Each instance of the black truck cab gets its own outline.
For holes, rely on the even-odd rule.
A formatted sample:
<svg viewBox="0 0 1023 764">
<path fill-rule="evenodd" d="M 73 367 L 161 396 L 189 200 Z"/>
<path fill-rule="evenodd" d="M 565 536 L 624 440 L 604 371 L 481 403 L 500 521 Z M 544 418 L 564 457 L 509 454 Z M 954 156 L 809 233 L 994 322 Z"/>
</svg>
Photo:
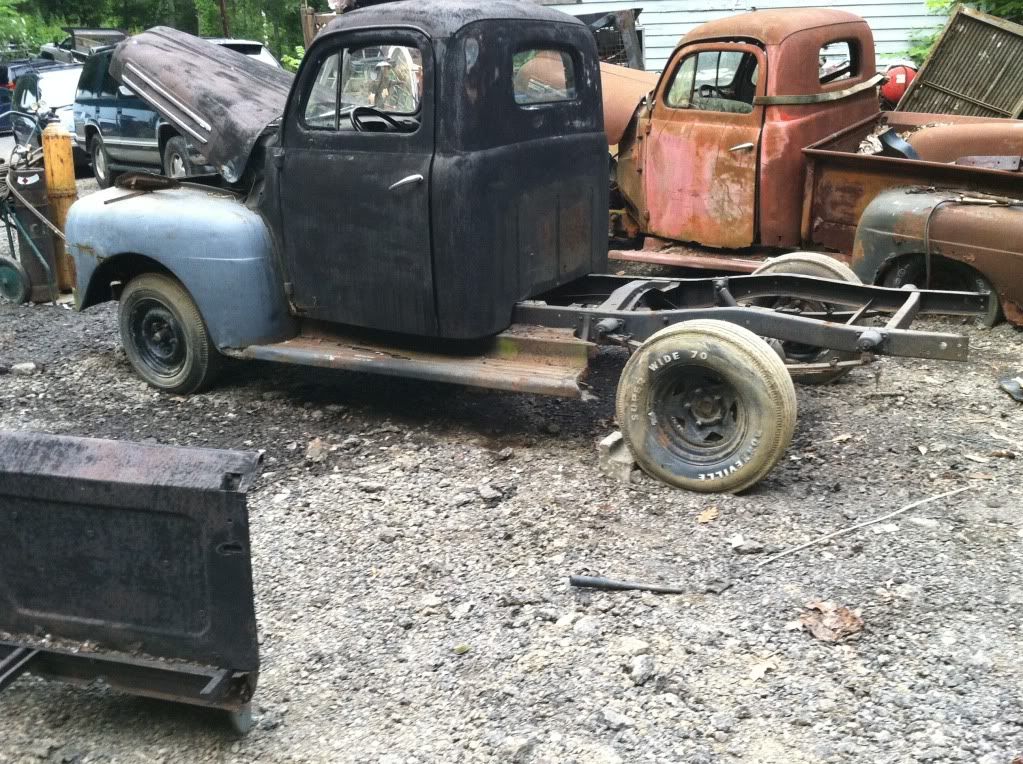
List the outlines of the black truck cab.
<svg viewBox="0 0 1023 764">
<path fill-rule="evenodd" d="M 323 29 L 307 53 L 286 104 L 278 149 L 272 150 L 267 170 L 276 192 L 267 200 L 279 225 L 282 260 L 294 308 L 304 317 L 401 333 L 451 338 L 479 338 L 506 329 L 516 302 L 606 267 L 606 140 L 603 133 L 599 69 L 594 39 L 585 26 L 562 14 L 510 2 L 481 3 L 449 0 L 429 3 L 397 2 L 342 15 Z M 533 58 L 547 59 L 559 72 L 554 85 L 516 76 Z"/>
</svg>

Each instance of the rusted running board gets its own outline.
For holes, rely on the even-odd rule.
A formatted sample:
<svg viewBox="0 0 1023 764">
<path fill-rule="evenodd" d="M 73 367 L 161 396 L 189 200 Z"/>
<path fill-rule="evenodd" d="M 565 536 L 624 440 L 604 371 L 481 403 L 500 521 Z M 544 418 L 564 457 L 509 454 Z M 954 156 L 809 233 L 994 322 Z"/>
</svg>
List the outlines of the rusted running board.
<svg viewBox="0 0 1023 764">
<path fill-rule="evenodd" d="M 580 385 L 595 345 L 576 338 L 571 329 L 552 329 L 536 326 L 515 325 L 485 343 L 470 350 L 448 347 L 444 350 L 404 347 L 337 332 L 320 326 L 308 329 L 294 339 L 270 345 L 255 345 L 230 354 L 245 359 L 270 361 L 412 378 L 492 389 L 579 398 L 583 394 Z"/>
<path fill-rule="evenodd" d="M 179 448 L 28 433 L 0 432 L 0 691 L 25 671 L 50 679 L 85 685 L 100 677 L 115 690 L 236 712 L 244 710 L 255 689 L 259 665 L 250 563 L 246 494 L 258 469 L 260 456 L 256 453 Z"/>
</svg>

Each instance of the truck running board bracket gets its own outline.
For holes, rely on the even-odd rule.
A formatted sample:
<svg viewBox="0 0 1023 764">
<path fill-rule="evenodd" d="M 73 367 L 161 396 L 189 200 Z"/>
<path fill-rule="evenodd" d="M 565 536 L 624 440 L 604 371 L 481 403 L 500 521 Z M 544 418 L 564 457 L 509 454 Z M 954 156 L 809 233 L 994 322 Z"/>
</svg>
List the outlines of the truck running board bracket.
<svg viewBox="0 0 1023 764">
<path fill-rule="evenodd" d="M 245 708 L 255 690 L 259 666 L 250 559 L 246 496 L 262 461 L 258 453 L 172 447 L 16 432 L 0 432 L 0 691 L 24 672 L 83 686 L 101 678 L 112 690 L 238 712 Z"/>
</svg>

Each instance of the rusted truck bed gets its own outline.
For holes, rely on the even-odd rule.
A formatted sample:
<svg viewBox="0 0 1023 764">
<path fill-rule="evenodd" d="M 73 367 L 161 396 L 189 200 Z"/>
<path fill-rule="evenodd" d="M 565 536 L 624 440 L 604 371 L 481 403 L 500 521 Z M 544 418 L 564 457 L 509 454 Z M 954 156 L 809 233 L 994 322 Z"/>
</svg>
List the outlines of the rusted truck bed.
<svg viewBox="0 0 1023 764">
<path fill-rule="evenodd" d="M 902 112 L 892 112 L 860 121 L 804 149 L 807 165 L 802 225 L 802 240 L 815 246 L 848 255 L 852 250 L 858 224 L 867 206 L 881 193 L 894 188 L 947 188 L 962 192 L 1019 197 L 1023 186 L 1023 172 L 955 164 L 966 157 L 1003 157 L 1023 154 L 1023 123 L 984 118 Z M 895 128 L 921 156 L 919 160 L 858 153 L 861 142 L 884 124 Z"/>
</svg>

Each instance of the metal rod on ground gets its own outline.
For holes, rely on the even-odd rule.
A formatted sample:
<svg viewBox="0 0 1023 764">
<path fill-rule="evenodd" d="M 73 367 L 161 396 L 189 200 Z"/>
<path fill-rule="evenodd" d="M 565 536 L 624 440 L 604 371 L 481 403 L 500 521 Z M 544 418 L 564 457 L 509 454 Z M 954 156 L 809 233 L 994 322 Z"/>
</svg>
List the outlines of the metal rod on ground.
<svg viewBox="0 0 1023 764">
<path fill-rule="evenodd" d="M 686 594 L 688 589 L 676 587 L 657 585 L 650 585 L 641 583 L 617 580 L 601 577 L 574 575 L 569 578 L 570 586 L 611 590 L 638 590 L 666 594 Z"/>
<path fill-rule="evenodd" d="M 77 193 L 71 136 L 59 123 L 53 122 L 42 131 L 42 143 L 47 190 L 53 222 L 59 230 L 64 231 L 68 211 L 73 202 L 77 200 Z M 60 292 L 70 292 L 74 286 L 75 278 L 74 265 L 62 238 L 54 238 L 54 245 L 57 282 Z"/>
<path fill-rule="evenodd" d="M 755 571 L 770 563 L 808 547 L 867 526 L 881 522 L 891 518 L 922 505 L 940 499 L 950 497 L 968 490 L 971 486 L 966 486 L 952 491 L 918 500 L 885 515 L 829 533 L 765 559 L 755 566 Z"/>
</svg>

